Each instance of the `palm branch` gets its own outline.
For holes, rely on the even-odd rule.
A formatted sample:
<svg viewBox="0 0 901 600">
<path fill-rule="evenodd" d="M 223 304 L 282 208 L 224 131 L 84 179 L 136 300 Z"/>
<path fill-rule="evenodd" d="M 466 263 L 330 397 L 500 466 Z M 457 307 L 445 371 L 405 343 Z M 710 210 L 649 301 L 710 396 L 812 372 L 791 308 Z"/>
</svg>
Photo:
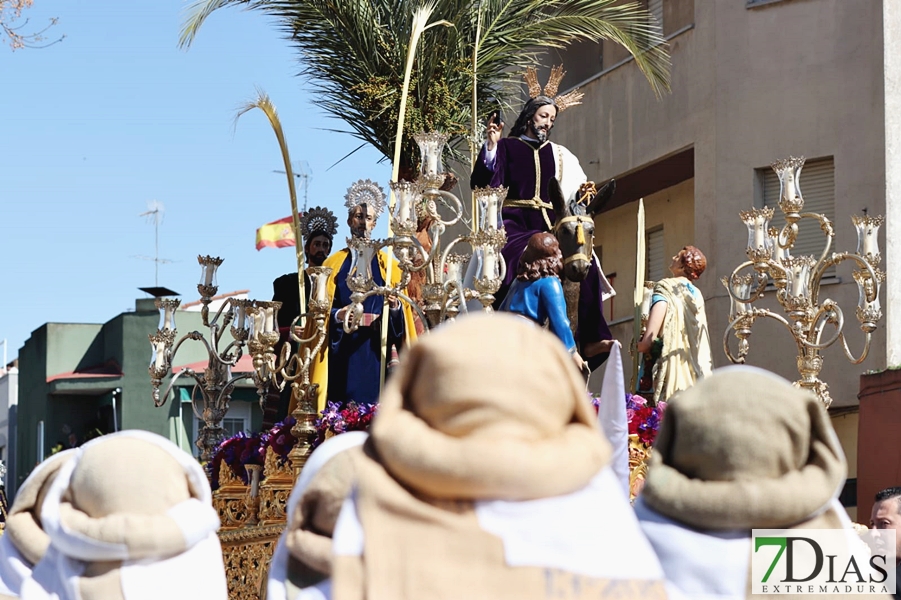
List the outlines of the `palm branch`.
<svg viewBox="0 0 901 600">
<path fill-rule="evenodd" d="M 299 219 L 294 175 L 287 143 L 277 110 L 268 95 L 258 88 L 256 99 L 246 102 L 239 107 L 234 120 L 235 128 L 240 117 L 253 109 L 259 109 L 265 114 L 275 134 L 282 155 L 288 186 L 292 215 L 292 225 L 295 236 L 295 248 L 298 273 L 302 272 L 304 268 L 304 241 Z M 306 296 L 304 288 L 305 284 L 304 277 L 298 277 L 299 301 L 300 315 L 304 315 L 306 311 Z M 305 320 L 302 316 L 299 325 L 303 327 Z"/>
<path fill-rule="evenodd" d="M 451 137 L 450 149 L 459 160 L 461 143 L 472 137 L 473 107 L 490 102 L 509 110 L 520 89 L 521 75 L 525 67 L 535 65 L 547 48 L 561 49 L 575 42 L 609 40 L 626 47 L 658 96 L 669 90 L 669 56 L 659 28 L 650 13 L 637 2 L 623 3 L 619 0 L 436 0 L 431 19 L 447 21 L 451 27 L 436 27 L 423 32 L 411 75 L 400 162 L 402 176 L 413 168 L 418 152 L 411 135 L 418 131 L 443 131 Z M 302 74 L 308 78 L 325 111 L 349 124 L 351 134 L 376 148 L 387 160 L 392 160 L 407 56 L 413 25 L 413 14 L 422 0 L 201 0 L 188 8 L 180 39 L 182 47 L 190 46 L 204 22 L 215 11 L 234 4 L 273 16 L 285 36 L 301 54 Z"/>
</svg>

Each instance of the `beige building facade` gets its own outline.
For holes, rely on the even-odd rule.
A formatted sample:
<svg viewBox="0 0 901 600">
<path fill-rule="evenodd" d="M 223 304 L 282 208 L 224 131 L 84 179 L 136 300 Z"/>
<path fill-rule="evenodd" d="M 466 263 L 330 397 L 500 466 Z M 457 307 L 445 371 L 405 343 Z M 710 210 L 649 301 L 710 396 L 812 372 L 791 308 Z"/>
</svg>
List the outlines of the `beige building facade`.
<svg viewBox="0 0 901 600">
<path fill-rule="evenodd" d="M 672 56 L 672 93 L 658 100 L 631 59 L 612 44 L 583 44 L 562 55 L 568 72 L 564 85 L 580 87 L 586 94 L 583 105 L 566 112 L 556 123 L 554 137 L 578 156 L 590 180 L 618 179 L 618 189 L 607 210 L 597 218 L 597 240 L 605 271 L 613 274 L 618 295 L 606 310 L 617 337 L 628 348 L 632 335 L 632 293 L 634 285 L 637 199 L 645 198 L 647 239 L 655 244 L 654 259 L 667 261 L 684 245 L 693 244 L 706 253 L 709 267 L 698 283 L 705 297 L 716 366 L 729 364 L 721 345 L 728 324 L 729 298 L 720 280 L 746 259 L 747 229 L 738 216 L 740 210 L 763 206 L 774 179 L 769 164 L 787 156 L 806 156 L 812 174 L 802 171 L 799 185 L 817 197 L 818 206 L 831 205 L 835 226 L 833 251 L 856 251 L 857 237 L 849 216 L 865 212 L 890 218 L 880 235 L 884 269 L 890 274 L 881 296 L 885 316 L 874 335 L 868 359 L 859 365 L 850 364 L 838 343 L 825 351 L 822 379 L 829 383 L 835 417 L 849 458 L 856 456 L 856 409 L 860 373 L 899 362 L 897 316 L 891 305 L 895 248 L 892 215 L 886 213 L 886 199 L 898 185 L 901 102 L 892 91 L 901 91 L 899 33 L 901 2 L 873 0 L 650 0 L 649 7 L 661 20 Z M 748 362 L 797 380 L 795 343 L 780 323 L 762 320 L 754 326 Z M 822 289 L 820 296 L 835 299 L 844 310 L 848 345 L 858 355 L 864 343 L 855 314 L 858 296 L 850 262 L 839 265 Z M 774 297 L 759 305 L 781 312 Z M 666 265 L 649 264 L 650 273 L 662 272 Z"/>
</svg>

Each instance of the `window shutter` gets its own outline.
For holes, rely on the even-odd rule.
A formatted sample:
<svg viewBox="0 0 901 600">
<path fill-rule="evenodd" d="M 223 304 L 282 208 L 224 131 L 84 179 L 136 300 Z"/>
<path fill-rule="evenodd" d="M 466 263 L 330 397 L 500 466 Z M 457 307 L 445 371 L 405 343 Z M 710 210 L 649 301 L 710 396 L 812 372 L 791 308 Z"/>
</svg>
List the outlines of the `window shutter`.
<svg viewBox="0 0 901 600">
<path fill-rule="evenodd" d="M 802 212 L 822 213 L 834 223 L 835 219 L 834 180 L 834 158 L 829 158 L 806 162 L 801 172 L 799 184 L 804 201 Z M 826 239 L 817 220 L 808 218 L 799 222 L 799 230 L 797 239 L 790 253 L 795 257 L 809 255 L 818 260 L 825 244 Z M 783 228 L 785 224 L 784 216 L 778 205 L 780 192 L 779 179 L 772 169 L 768 168 L 764 170 L 763 186 L 764 196 L 764 206 L 774 208 L 774 216 L 771 222 L 771 227 Z M 835 275 L 834 267 L 827 270 L 825 275 Z"/>
<path fill-rule="evenodd" d="M 666 270 L 667 264 L 665 254 L 663 229 L 660 228 L 646 233 L 646 280 L 653 281 L 658 281 L 666 277 Z"/>
</svg>

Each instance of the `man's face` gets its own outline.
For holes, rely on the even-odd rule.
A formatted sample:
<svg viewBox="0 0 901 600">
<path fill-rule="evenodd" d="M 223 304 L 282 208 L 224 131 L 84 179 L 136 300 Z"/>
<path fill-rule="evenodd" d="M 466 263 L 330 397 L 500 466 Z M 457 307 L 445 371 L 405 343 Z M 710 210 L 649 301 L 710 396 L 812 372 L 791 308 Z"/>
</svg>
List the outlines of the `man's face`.
<svg viewBox="0 0 901 600">
<path fill-rule="evenodd" d="M 331 250 L 331 241 L 326 235 L 317 235 L 312 237 L 306 250 L 308 259 L 311 266 L 321 266 Z"/>
<path fill-rule="evenodd" d="M 872 507 L 870 526 L 872 529 L 881 530 L 895 530 L 896 559 L 901 563 L 901 498 L 895 497 L 878 502 Z"/>
<path fill-rule="evenodd" d="M 553 127 L 557 111 L 553 105 L 548 104 L 539 107 L 529 124 L 529 135 L 534 138 L 543 143 L 548 139 L 550 131 Z"/>
<path fill-rule="evenodd" d="M 362 238 L 368 238 L 376 224 L 375 210 L 367 204 L 360 204 L 354 208 L 352 212 L 349 213 L 348 224 L 353 237 Z"/>
</svg>

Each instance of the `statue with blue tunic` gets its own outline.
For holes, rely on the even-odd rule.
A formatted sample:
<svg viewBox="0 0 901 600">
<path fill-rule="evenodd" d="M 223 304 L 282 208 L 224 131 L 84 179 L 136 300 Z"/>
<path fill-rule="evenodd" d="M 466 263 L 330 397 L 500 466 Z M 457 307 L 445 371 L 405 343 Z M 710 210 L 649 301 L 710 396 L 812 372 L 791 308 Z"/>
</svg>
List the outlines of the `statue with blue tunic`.
<svg viewBox="0 0 901 600">
<path fill-rule="evenodd" d="M 326 401 L 344 404 L 350 402 L 374 404 L 378 401 L 381 377 L 387 366 L 382 359 L 382 318 L 388 318 L 386 347 L 389 359 L 392 348 L 400 352 L 403 346 L 416 337 L 411 309 L 394 298 L 388 300 L 378 295 L 367 297 L 363 303 L 363 314 L 356 330 L 348 333 L 344 328 L 345 316 L 351 305 L 352 292 L 347 283 L 352 261 L 350 249 L 344 248 L 329 256 L 322 265 L 332 269 L 326 286 L 332 306 L 327 327 L 327 341 L 311 366 L 311 382 L 319 385 L 318 402 L 320 412 L 325 406 Z M 361 179 L 350 187 L 345 197 L 351 236 L 358 238 L 369 238 L 386 204 L 386 194 L 376 182 Z M 400 279 L 401 273 L 396 259 L 392 259 L 384 250 L 374 253 L 371 265 L 372 278 L 376 286 L 396 284 Z M 384 302 L 389 302 L 389 310 L 384 310 Z"/>
<path fill-rule="evenodd" d="M 565 298 L 559 274 L 563 266 L 562 254 L 556 237 L 550 233 L 535 233 L 529 239 L 518 263 L 515 279 L 501 306 L 501 310 L 517 314 L 526 318 L 541 326 L 546 326 L 562 343 L 573 358 L 578 368 L 585 373 L 587 365 L 578 352 L 570 321 L 567 315 Z"/>
</svg>

